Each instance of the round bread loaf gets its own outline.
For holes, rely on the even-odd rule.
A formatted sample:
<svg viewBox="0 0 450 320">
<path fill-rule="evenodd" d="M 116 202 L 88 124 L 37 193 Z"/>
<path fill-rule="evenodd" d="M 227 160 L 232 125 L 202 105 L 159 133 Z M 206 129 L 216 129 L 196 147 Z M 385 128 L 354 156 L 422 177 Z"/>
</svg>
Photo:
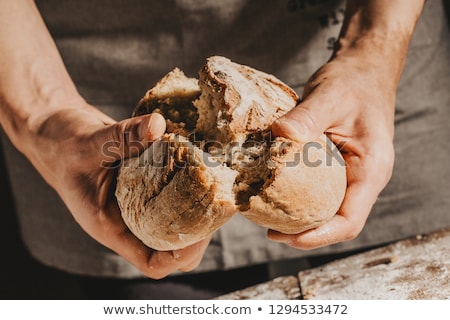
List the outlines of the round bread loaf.
<svg viewBox="0 0 450 320">
<path fill-rule="evenodd" d="M 316 141 L 302 144 L 280 137 L 273 139 L 270 130 L 273 122 L 298 104 L 298 94 L 272 75 L 233 62 L 223 57 L 216 56 L 208 59 L 199 74 L 199 80 L 187 77 L 178 68 L 169 73 L 153 88 L 149 90 L 134 111 L 133 116 L 159 111 L 167 120 L 168 133 L 139 156 L 123 162 L 117 178 L 116 196 L 125 222 L 132 232 L 148 246 L 158 250 L 173 250 L 185 247 L 209 236 L 238 212 L 259 225 L 285 233 L 296 234 L 319 226 L 332 218 L 339 208 L 344 196 L 346 187 L 346 173 L 344 161 L 333 143 L 324 134 Z"/>
</svg>

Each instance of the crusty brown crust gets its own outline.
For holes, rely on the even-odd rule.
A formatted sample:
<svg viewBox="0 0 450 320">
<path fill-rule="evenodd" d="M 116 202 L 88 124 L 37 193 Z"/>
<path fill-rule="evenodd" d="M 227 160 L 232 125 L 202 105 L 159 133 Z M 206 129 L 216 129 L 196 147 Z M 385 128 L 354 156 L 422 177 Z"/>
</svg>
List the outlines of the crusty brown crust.
<svg viewBox="0 0 450 320">
<path fill-rule="evenodd" d="M 131 231 L 149 247 L 162 251 L 180 249 L 207 237 L 225 223 L 230 217 L 236 213 L 236 208 L 231 190 L 235 175 L 232 170 L 224 166 L 208 167 L 203 164 L 203 152 L 181 137 L 171 134 L 154 143 L 138 157 L 126 160 L 120 170 L 117 181 L 116 196 L 125 222 Z M 228 195 L 225 190 L 230 190 Z"/>
</svg>

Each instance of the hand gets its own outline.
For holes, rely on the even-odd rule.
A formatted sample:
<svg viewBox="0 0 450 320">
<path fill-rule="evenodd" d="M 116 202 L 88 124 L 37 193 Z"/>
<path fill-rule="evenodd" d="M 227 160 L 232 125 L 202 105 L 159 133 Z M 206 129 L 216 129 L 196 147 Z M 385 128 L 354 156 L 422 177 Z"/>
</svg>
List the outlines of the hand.
<svg viewBox="0 0 450 320">
<path fill-rule="evenodd" d="M 312 141 L 325 132 L 340 149 L 346 163 L 348 185 L 343 203 L 334 218 L 319 228 L 295 235 L 286 235 L 272 230 L 268 231 L 270 239 L 281 242 L 300 249 L 312 249 L 354 239 L 361 231 L 376 199 L 391 177 L 394 159 L 393 140 L 393 130 L 396 87 L 383 79 L 382 75 L 377 74 L 372 68 L 365 68 L 360 59 L 343 58 L 337 57 L 325 65 L 314 74 L 305 88 L 301 103 L 273 125 L 273 134 L 301 141 Z"/>
<path fill-rule="evenodd" d="M 176 270 L 189 271 L 198 265 L 209 242 L 208 239 L 181 250 L 166 252 L 158 252 L 147 247 L 131 233 L 123 221 L 114 195 L 115 167 L 122 158 L 130 157 L 142 151 L 165 131 L 165 121 L 158 113 L 125 120 L 117 123 L 91 106 L 84 104 L 77 108 L 60 109 L 56 112 L 46 115 L 37 127 L 32 142 L 33 147 L 27 147 L 29 158 L 48 183 L 56 190 L 82 228 L 95 239 L 124 257 L 151 278 L 161 278 Z"/>
<path fill-rule="evenodd" d="M 348 0 L 346 4 L 345 16 L 339 37 L 330 61 L 317 71 L 311 78 L 304 91 L 301 103 L 273 125 L 273 134 L 305 142 L 315 140 L 320 134 L 325 133 L 339 146 L 346 163 L 347 175 L 347 190 L 342 204 L 336 215 L 328 222 L 320 227 L 297 235 L 286 235 L 270 230 L 269 237 L 273 240 L 283 242 L 300 249 L 312 249 L 354 239 L 361 232 L 376 199 L 391 177 L 394 159 L 393 141 L 394 127 L 395 96 L 404 66 L 409 43 L 417 21 L 423 8 L 424 0 L 413 0 L 409 1 L 373 0 L 362 1 Z"/>
</svg>

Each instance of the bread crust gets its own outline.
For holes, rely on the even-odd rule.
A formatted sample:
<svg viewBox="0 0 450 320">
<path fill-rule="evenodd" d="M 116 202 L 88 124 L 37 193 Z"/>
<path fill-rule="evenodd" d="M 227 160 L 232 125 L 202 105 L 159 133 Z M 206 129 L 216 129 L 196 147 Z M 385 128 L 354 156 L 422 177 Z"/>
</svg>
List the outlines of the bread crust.
<svg viewBox="0 0 450 320">
<path fill-rule="evenodd" d="M 231 218 L 237 211 L 231 191 L 236 173 L 232 170 L 218 163 L 212 167 L 204 166 L 204 153 L 182 137 L 170 133 L 154 143 L 138 157 L 126 160 L 120 170 L 117 180 L 116 196 L 121 210 L 123 219 L 131 231 L 148 246 L 154 249 L 163 251 L 180 249 L 208 237 Z"/>
<path fill-rule="evenodd" d="M 269 131 L 272 124 L 275 120 L 297 105 L 299 98 L 296 92 L 272 75 L 266 73 L 247 66 L 236 63 L 224 57 L 217 56 L 209 58 L 199 74 L 199 84 L 202 93 L 200 99 L 195 103 L 199 111 L 199 119 L 196 130 L 205 133 L 205 138 L 213 139 L 228 143 L 232 141 L 243 141 L 249 134 L 260 131 Z M 204 103 L 208 104 L 202 107 Z"/>
</svg>

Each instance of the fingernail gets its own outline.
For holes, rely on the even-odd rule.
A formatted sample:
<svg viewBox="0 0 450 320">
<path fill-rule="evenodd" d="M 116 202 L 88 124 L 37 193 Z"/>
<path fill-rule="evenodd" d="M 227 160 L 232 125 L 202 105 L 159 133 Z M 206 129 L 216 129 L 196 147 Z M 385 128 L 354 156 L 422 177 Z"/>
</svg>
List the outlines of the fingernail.
<svg viewBox="0 0 450 320">
<path fill-rule="evenodd" d="M 165 129 L 165 120 L 160 114 L 154 113 L 148 116 L 143 119 L 139 125 L 139 133 L 141 140 L 146 141 L 153 141 L 160 137 L 164 133 Z"/>
<path fill-rule="evenodd" d="M 296 141 L 300 143 L 304 143 L 307 142 L 307 134 L 305 129 L 304 126 L 300 125 L 294 126 L 290 121 L 283 119 L 277 119 L 274 123 L 278 128 L 278 129 L 282 135 L 283 136 L 292 140 Z"/>
</svg>

